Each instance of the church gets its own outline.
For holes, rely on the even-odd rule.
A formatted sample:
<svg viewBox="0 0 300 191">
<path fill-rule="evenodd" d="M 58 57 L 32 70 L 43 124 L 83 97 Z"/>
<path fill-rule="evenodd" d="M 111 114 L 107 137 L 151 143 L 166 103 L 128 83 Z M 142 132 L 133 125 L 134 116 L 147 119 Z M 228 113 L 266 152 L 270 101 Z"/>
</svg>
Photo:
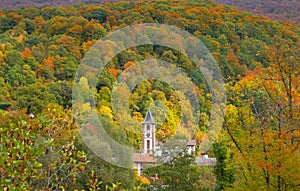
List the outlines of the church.
<svg viewBox="0 0 300 191">
<path fill-rule="evenodd" d="M 144 120 L 142 123 L 141 122 L 143 131 L 142 132 L 142 147 L 141 152 L 137 153 L 133 153 L 132 157 L 134 165 L 134 167 L 137 171 L 139 176 L 143 176 L 143 169 L 144 169 L 146 165 L 153 165 L 157 163 L 157 160 L 155 156 L 159 156 L 161 154 L 157 152 L 157 151 L 160 146 L 159 145 L 158 141 L 156 140 L 155 133 L 156 130 L 155 125 L 150 109 L 148 109 Z M 214 166 L 216 162 L 216 158 L 209 158 L 206 154 L 202 154 L 200 158 L 196 158 L 195 164 L 203 166 Z M 186 146 L 188 154 L 192 155 L 196 154 L 196 140 L 189 140 L 186 144 Z"/>
<path fill-rule="evenodd" d="M 154 157 L 155 147 L 157 145 L 155 137 L 155 123 L 152 117 L 152 115 L 150 109 L 148 109 L 147 113 L 143 122 L 142 123 L 143 132 L 142 135 L 142 149 L 140 153 L 133 153 L 133 154 L 132 158 L 135 166 L 134 167 L 137 171 L 139 176 L 143 176 L 143 169 L 145 165 L 150 164 L 155 164 L 158 160 Z"/>
</svg>

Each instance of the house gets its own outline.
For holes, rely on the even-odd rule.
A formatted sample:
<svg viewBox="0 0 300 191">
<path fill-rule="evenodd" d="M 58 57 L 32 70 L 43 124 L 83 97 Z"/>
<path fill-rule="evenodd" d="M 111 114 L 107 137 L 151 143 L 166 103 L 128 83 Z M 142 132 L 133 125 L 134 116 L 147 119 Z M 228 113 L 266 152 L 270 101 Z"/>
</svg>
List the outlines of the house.
<svg viewBox="0 0 300 191">
<path fill-rule="evenodd" d="M 187 144 L 187 150 L 188 154 L 193 155 L 196 153 L 196 140 L 189 140 Z"/>
<path fill-rule="evenodd" d="M 141 152 L 135 153 L 133 153 L 132 158 L 134 163 L 134 167 L 137 171 L 139 176 L 143 176 L 143 169 L 148 165 L 153 165 L 157 163 L 157 161 L 156 157 L 161 155 L 160 147 L 160 143 L 156 140 L 155 135 L 155 123 L 152 116 L 150 109 L 148 109 L 144 120 L 142 123 L 143 132 L 142 135 L 142 147 Z M 195 163 L 195 164 L 203 166 L 214 166 L 216 162 L 216 158 L 210 158 L 206 155 L 208 154 L 203 154 L 200 158 L 196 158 Z M 189 140 L 186 144 L 186 146 L 188 154 L 192 155 L 196 154 L 196 140 Z"/>
</svg>

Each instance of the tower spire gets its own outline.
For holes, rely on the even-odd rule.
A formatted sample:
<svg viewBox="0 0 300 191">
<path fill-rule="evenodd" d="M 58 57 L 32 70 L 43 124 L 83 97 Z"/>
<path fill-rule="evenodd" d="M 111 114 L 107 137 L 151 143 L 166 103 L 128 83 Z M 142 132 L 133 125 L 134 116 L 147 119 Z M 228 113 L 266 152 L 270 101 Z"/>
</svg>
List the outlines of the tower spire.
<svg viewBox="0 0 300 191">
<path fill-rule="evenodd" d="M 142 122 L 143 134 L 143 146 L 142 146 L 144 154 L 145 153 L 154 153 L 155 151 L 155 123 L 152 117 L 152 115 L 150 109 L 151 108 L 149 108 L 146 114 L 144 121 Z"/>
<path fill-rule="evenodd" d="M 152 117 L 151 110 L 150 112 L 150 107 L 149 107 L 144 120 L 142 123 L 154 123 L 154 121 Z"/>
</svg>

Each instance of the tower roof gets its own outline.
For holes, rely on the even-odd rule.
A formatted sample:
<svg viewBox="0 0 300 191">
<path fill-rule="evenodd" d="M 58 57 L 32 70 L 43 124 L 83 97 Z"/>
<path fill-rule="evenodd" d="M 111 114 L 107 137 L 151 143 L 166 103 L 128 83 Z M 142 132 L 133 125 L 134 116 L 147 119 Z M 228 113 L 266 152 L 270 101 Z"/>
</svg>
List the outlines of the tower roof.
<svg viewBox="0 0 300 191">
<path fill-rule="evenodd" d="M 154 123 L 154 121 L 152 117 L 152 115 L 150 109 L 150 107 L 147 112 L 146 116 L 143 122 L 141 123 Z"/>
</svg>

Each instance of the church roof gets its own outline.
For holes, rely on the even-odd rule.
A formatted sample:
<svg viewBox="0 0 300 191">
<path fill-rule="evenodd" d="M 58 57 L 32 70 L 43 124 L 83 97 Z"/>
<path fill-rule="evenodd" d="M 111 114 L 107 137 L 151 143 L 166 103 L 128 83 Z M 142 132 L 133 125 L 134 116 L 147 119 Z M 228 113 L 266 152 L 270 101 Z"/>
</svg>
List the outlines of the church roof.
<svg viewBox="0 0 300 191">
<path fill-rule="evenodd" d="M 138 163 L 138 162 L 143 163 L 156 163 L 156 159 L 154 157 L 147 153 L 133 153 L 132 157 L 133 161 L 133 162 Z"/>
<path fill-rule="evenodd" d="M 146 116 L 143 122 L 141 123 L 154 123 L 154 121 L 152 117 L 152 115 L 150 109 L 150 107 L 147 112 Z"/>
<path fill-rule="evenodd" d="M 187 144 L 187 146 L 196 146 L 196 140 L 189 140 Z"/>
</svg>

